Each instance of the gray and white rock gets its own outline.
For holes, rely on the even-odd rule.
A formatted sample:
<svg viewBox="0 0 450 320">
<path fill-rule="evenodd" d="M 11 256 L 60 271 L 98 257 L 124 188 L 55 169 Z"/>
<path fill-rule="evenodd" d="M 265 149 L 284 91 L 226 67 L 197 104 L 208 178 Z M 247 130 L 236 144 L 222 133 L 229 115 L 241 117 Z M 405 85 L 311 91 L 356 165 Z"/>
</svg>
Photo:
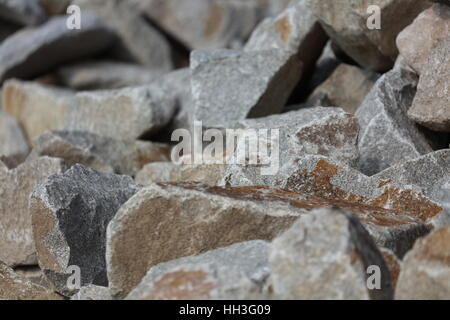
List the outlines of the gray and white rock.
<svg viewBox="0 0 450 320">
<path fill-rule="evenodd" d="M 117 57 L 129 61 L 133 61 L 151 68 L 156 68 L 167 71 L 171 70 L 173 66 L 171 58 L 171 49 L 169 44 L 165 38 L 139 15 L 139 12 L 129 5 L 128 1 L 116 0 L 73 0 L 72 3 L 79 6 L 82 11 L 89 11 L 94 13 L 110 28 L 118 35 L 119 40 L 113 48 L 113 54 Z"/>
<path fill-rule="evenodd" d="M 252 130 L 269 129 L 268 136 L 276 139 L 271 142 L 272 155 L 268 157 L 266 167 L 274 167 L 274 171 L 263 175 L 261 165 L 252 165 L 232 164 L 226 167 L 223 184 L 236 185 L 261 185 L 278 186 L 294 172 L 298 169 L 297 160 L 309 154 L 326 156 L 344 164 L 355 166 L 358 158 L 357 142 L 359 127 L 356 119 L 350 114 L 344 112 L 338 108 L 332 108 L 316 107 L 258 119 L 250 119 L 237 123 L 237 128 L 246 130 L 239 136 L 237 148 L 235 154 L 243 151 L 245 147 L 245 140 Z M 261 131 L 258 138 L 262 141 L 267 139 Z M 277 139 L 275 130 L 279 129 L 279 138 Z"/>
<path fill-rule="evenodd" d="M 0 0 L 0 18 L 10 22 L 15 23 L 22 25 L 34 25 L 39 24 L 45 21 L 46 15 L 38 0 Z"/>
<path fill-rule="evenodd" d="M 30 28 L 16 33 L 0 44 L 0 84 L 10 78 L 31 78 L 42 74 L 61 64 L 86 57 L 100 52 L 108 48 L 114 42 L 114 34 L 108 29 L 95 17 L 86 12 L 81 17 L 81 29 L 68 29 L 66 25 L 67 17 L 60 17 L 54 18 L 42 25 L 35 28 Z"/>
<path fill-rule="evenodd" d="M 417 76 L 404 69 L 396 69 L 385 74 L 378 80 L 357 111 L 356 115 L 361 128 L 358 140 L 358 145 L 360 154 L 359 169 L 367 175 L 372 175 L 400 162 L 413 159 L 429 152 L 433 151 L 426 138 L 413 121 L 409 119 L 407 113 L 416 94 Z"/>
<path fill-rule="evenodd" d="M 6 113 L 0 110 L 0 156 L 15 157 L 23 158 L 27 155 L 29 151 L 29 147 L 22 131 L 16 120 Z"/>
<path fill-rule="evenodd" d="M 255 240 L 240 243 L 210 251 L 197 256 L 182 258 L 159 264 L 150 269 L 137 287 L 127 296 L 127 300 L 207 300 L 229 299 L 233 300 L 265 298 L 265 285 L 270 272 L 268 264 L 268 242 Z"/>
<path fill-rule="evenodd" d="M 58 292 L 69 297 L 76 293 L 76 289 L 70 288 L 68 278 L 72 275 L 71 266 L 76 266 L 80 268 L 81 282 L 82 287 L 91 284 L 103 286 L 108 286 L 105 257 L 106 241 L 106 229 L 108 224 L 115 215 L 120 206 L 139 190 L 140 186 L 129 177 L 103 173 L 76 164 L 64 174 L 52 175 L 33 192 L 30 201 L 30 210 L 32 217 L 33 232 L 39 264 L 46 276 L 53 284 Z"/>
<path fill-rule="evenodd" d="M 62 297 L 48 289 L 42 286 L 35 284 L 29 280 L 22 276 L 16 273 L 10 268 L 6 265 L 0 262 L 0 300 L 62 300 Z"/>
<path fill-rule="evenodd" d="M 345 300 L 392 299 L 393 293 L 389 271 L 383 259 L 381 254 L 365 229 L 354 216 L 335 210 L 323 209 L 312 212 L 298 220 L 291 228 L 272 242 L 269 252 L 269 263 L 271 271 L 270 281 L 273 289 L 273 296 L 279 299 L 330 299 Z M 367 288 L 370 281 L 367 271 L 370 266 L 378 267 L 380 279 L 379 287 L 374 289 Z"/>
<path fill-rule="evenodd" d="M 424 238 L 418 240 L 413 249 L 404 257 L 396 291 L 395 298 L 399 300 L 407 299 L 422 300 L 446 300 L 450 299 L 450 271 L 449 260 L 450 227 L 446 227 L 437 230 Z"/>
<path fill-rule="evenodd" d="M 255 240 L 271 240 L 289 227 L 298 217 L 307 212 L 307 209 L 295 207 L 291 202 L 296 196 L 282 191 L 263 188 L 240 188 L 232 189 L 213 187 L 190 183 L 173 185 L 169 184 L 154 184 L 143 189 L 123 205 L 108 227 L 107 238 L 107 265 L 109 284 L 113 296 L 122 297 L 131 291 L 142 279 L 151 267 L 160 263 L 183 257 L 201 254 L 207 251 L 244 241 Z"/>
<path fill-rule="evenodd" d="M 139 86 L 151 83 L 157 79 L 163 74 L 163 70 L 145 68 L 137 64 L 109 61 L 92 61 L 64 66 L 58 70 L 58 78 L 62 84 L 72 89 L 79 90 L 88 90 L 117 89 L 127 87 Z"/>
<path fill-rule="evenodd" d="M 56 157 L 64 159 L 69 165 L 80 164 L 105 172 L 114 172 L 120 174 L 134 175 L 146 164 L 152 162 L 165 161 L 169 161 L 170 147 L 166 145 L 162 144 L 143 141 L 125 140 L 118 140 L 101 136 L 87 132 L 71 131 L 55 131 L 48 132 L 38 138 L 34 143 L 34 148 L 29 158 L 44 156 Z"/>
<path fill-rule="evenodd" d="M 328 0 L 307 0 L 308 6 L 316 15 L 329 36 L 352 58 L 362 66 L 367 69 L 383 72 L 389 70 L 393 65 L 396 57 L 398 53 L 395 42 L 397 36 L 404 28 L 410 24 L 419 13 L 431 5 L 429 0 L 336 0 L 331 2 Z M 368 27 L 368 23 L 373 21 L 374 11 L 368 11 L 369 5 L 377 5 L 381 11 L 381 29 L 371 29 Z"/>
<path fill-rule="evenodd" d="M 64 162 L 60 159 L 44 157 L 32 161 L 28 161 L 20 165 L 17 168 L 9 170 L 0 160 L 0 260 L 10 266 L 37 265 L 35 245 L 33 239 L 31 215 L 29 211 L 29 197 L 35 187 L 46 180 L 48 176 L 64 172 L 66 168 Z"/>
<path fill-rule="evenodd" d="M 232 50 L 216 50 L 212 51 L 195 51 L 191 54 L 192 92 L 195 108 L 195 119 L 202 122 L 204 127 L 228 128 L 236 122 L 248 118 L 262 117 L 280 112 L 284 106 L 290 94 L 300 78 L 302 70 L 302 63 L 296 55 L 282 50 L 271 50 L 244 52 Z"/>
<path fill-rule="evenodd" d="M 433 50 L 439 43 L 450 35 L 450 9 L 448 6 L 441 4 L 436 4 L 424 11 L 407 27 L 399 34 L 396 40 L 397 46 L 401 55 L 402 55 L 410 67 L 420 74 L 426 71 L 426 65 L 428 60 L 431 55 Z"/>
<path fill-rule="evenodd" d="M 434 49 L 425 67 L 425 71 L 421 75 L 418 86 L 416 95 L 412 105 L 408 112 L 408 116 L 413 120 L 422 125 L 435 131 L 450 132 L 450 54 L 450 36 L 441 41 Z"/>
<path fill-rule="evenodd" d="M 75 295 L 73 295 L 70 300 L 113 300 L 108 288 L 100 286 L 92 285 L 93 284 L 82 287 Z"/>
</svg>

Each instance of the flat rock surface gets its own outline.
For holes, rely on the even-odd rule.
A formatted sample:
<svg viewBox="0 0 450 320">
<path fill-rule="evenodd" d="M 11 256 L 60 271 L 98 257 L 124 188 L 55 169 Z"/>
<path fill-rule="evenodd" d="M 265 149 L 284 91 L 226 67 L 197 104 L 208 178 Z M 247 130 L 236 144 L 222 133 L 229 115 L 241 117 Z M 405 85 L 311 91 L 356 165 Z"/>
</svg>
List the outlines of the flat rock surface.
<svg viewBox="0 0 450 320">
<path fill-rule="evenodd" d="M 114 216 L 121 205 L 140 189 L 139 185 L 134 182 L 130 177 L 111 174 L 105 174 L 79 165 L 75 165 L 65 173 L 51 176 L 33 192 L 30 202 L 30 211 L 32 215 L 33 232 L 39 264 L 46 276 L 53 284 L 58 292 L 69 297 L 77 291 L 68 286 L 71 273 L 68 267 L 75 266 L 80 267 L 81 283 L 82 287 L 91 284 L 103 286 L 107 285 L 105 253 L 106 243 L 106 227 Z"/>
</svg>

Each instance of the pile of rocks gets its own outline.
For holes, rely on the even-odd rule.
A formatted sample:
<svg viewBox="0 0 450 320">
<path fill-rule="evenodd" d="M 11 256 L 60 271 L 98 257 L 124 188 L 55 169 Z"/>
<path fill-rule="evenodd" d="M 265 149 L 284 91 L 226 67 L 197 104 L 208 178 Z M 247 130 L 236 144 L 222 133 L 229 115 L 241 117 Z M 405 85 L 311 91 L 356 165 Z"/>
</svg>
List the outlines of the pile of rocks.
<svg viewBox="0 0 450 320">
<path fill-rule="evenodd" d="M 0 0 L 0 299 L 450 299 L 450 4 L 446 1 L 418 0 L 163 0 Z M 261 174 L 266 165 L 259 148 L 247 150 L 248 132 L 277 132 L 276 140 L 264 140 L 277 164 L 276 172 Z M 220 145 L 226 132 L 227 147 L 205 155 L 202 144 L 181 151 L 172 141 L 182 133 L 201 136 Z M 370 28 L 367 21 L 374 18 L 368 6 L 379 5 L 382 28 Z M 234 153 L 243 154 L 252 164 L 228 161 Z M 230 131 L 236 132 L 237 147 L 227 148 Z M 79 23 L 79 28 L 68 25 L 68 19 Z"/>
</svg>

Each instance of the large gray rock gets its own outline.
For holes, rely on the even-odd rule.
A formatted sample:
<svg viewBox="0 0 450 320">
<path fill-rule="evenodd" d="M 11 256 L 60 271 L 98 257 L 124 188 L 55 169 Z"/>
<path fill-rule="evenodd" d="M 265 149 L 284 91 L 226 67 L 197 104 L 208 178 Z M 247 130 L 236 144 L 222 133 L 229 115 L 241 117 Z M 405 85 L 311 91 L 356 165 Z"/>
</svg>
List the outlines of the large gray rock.
<svg viewBox="0 0 450 320">
<path fill-rule="evenodd" d="M 20 165 L 17 168 L 9 170 L 0 160 L 0 260 L 10 266 L 31 265 L 37 265 L 35 245 L 33 239 L 31 215 L 29 211 L 29 197 L 35 187 L 44 182 L 47 177 L 53 174 L 58 174 L 64 172 L 66 167 L 61 159 L 43 157 L 32 161 L 28 161 Z"/>
<path fill-rule="evenodd" d="M 74 294 L 77 290 L 69 287 L 68 279 L 72 274 L 69 266 L 76 266 L 80 268 L 81 286 L 92 284 L 103 286 L 107 286 L 105 253 L 106 245 L 106 227 L 115 215 L 120 206 L 139 190 L 140 186 L 129 177 L 102 173 L 76 164 L 64 174 L 54 175 L 50 177 L 33 192 L 30 201 L 30 211 L 32 215 L 33 233 L 40 267 L 59 293 L 69 296 Z"/>
<path fill-rule="evenodd" d="M 392 299 L 393 293 L 389 271 L 380 252 L 365 229 L 354 216 L 335 210 L 323 209 L 312 212 L 298 220 L 290 229 L 271 243 L 269 254 L 269 263 L 271 271 L 270 281 L 273 289 L 274 296 L 279 299 L 326 299 L 341 300 Z M 375 289 L 369 289 L 367 284 L 369 275 L 367 271 L 370 266 L 376 266 L 380 271 L 380 287 Z"/>
<path fill-rule="evenodd" d="M 126 300 L 184 300 L 229 299 L 233 300 L 252 299 L 261 299 L 264 295 L 264 287 L 270 272 L 267 259 L 268 243 L 264 241 L 255 240 L 235 244 L 230 246 L 210 251 L 200 255 L 182 258 L 159 264 L 150 269 L 137 287 L 127 296 Z"/>
<path fill-rule="evenodd" d="M 397 46 L 401 55 L 402 55 L 410 67 L 420 74 L 426 71 L 426 65 L 428 60 L 431 55 L 433 50 L 439 43 L 441 41 L 448 37 L 450 33 L 450 8 L 442 4 L 436 4 L 424 11 L 415 19 L 413 23 L 404 29 L 398 36 L 396 40 Z"/>
<path fill-rule="evenodd" d="M 388 71 L 393 65 L 396 57 L 398 53 L 395 42 L 398 33 L 411 23 L 418 14 L 425 9 L 430 6 L 430 2 L 426 0 L 338 0 L 331 1 L 327 0 L 307 0 L 308 6 L 316 15 L 324 28 L 328 34 L 339 46 L 348 55 L 365 68 L 377 71 Z M 381 28 L 372 30 L 367 27 L 368 20 L 373 14 L 373 12 L 368 12 L 369 5 L 377 5 L 381 11 Z"/>
<path fill-rule="evenodd" d="M 107 238 L 107 258 L 109 286 L 113 295 L 123 297 L 137 285 L 151 267 L 160 263 L 187 256 L 195 255 L 239 242 L 251 240 L 271 240 L 285 230 L 300 216 L 309 210 L 296 207 L 293 202 L 297 195 L 264 188 L 239 188 L 233 189 L 213 187 L 197 184 L 187 183 L 185 184 L 154 184 L 143 189 L 123 205 L 108 227 Z"/>
<path fill-rule="evenodd" d="M 135 7 L 156 23 L 174 37 L 190 49 L 201 49 L 234 48 L 242 47 L 255 27 L 264 17 L 269 4 L 274 1 L 246 0 L 225 1 L 221 0 L 131 0 Z"/>
<path fill-rule="evenodd" d="M 417 76 L 404 69 L 396 69 L 382 76 L 376 83 L 359 108 L 356 113 L 361 128 L 358 140 L 358 145 L 360 154 L 359 167 L 362 172 L 368 175 L 372 175 L 400 162 L 413 159 L 429 152 L 433 151 L 426 138 L 413 121 L 409 119 L 407 113 L 416 94 Z"/>
<path fill-rule="evenodd" d="M 260 165 L 254 165 L 232 164 L 228 165 L 224 176 L 223 184 L 236 185 L 262 185 L 277 186 L 285 180 L 298 169 L 297 160 L 309 154 L 326 156 L 344 164 L 355 166 L 358 158 L 357 141 L 359 128 L 356 118 L 338 108 L 332 108 L 316 107 L 258 119 L 251 119 L 239 122 L 236 127 L 243 130 L 260 129 L 269 129 L 268 137 L 275 137 L 273 130 L 279 129 L 279 141 L 272 142 L 273 153 L 269 158 L 271 166 L 275 169 L 279 166 L 278 170 L 264 175 Z M 245 131 L 239 136 L 235 155 L 244 151 L 246 136 L 250 131 Z M 263 141 L 264 136 L 262 131 L 258 138 Z M 273 148 L 277 142 L 279 146 Z"/>
<path fill-rule="evenodd" d="M 83 12 L 88 11 L 94 12 L 106 25 L 116 32 L 120 40 L 113 49 L 113 54 L 118 57 L 126 60 L 133 61 L 151 68 L 156 68 L 168 71 L 172 69 L 171 50 L 169 43 L 158 31 L 145 21 L 133 7 L 129 5 L 128 1 L 116 0 L 73 0 L 72 3 L 79 6 Z"/>
<path fill-rule="evenodd" d="M 413 103 L 408 112 L 409 117 L 418 123 L 433 130 L 437 131 L 450 132 L 450 96 L 449 92 L 450 86 L 450 37 L 447 37 L 446 40 L 442 40 L 433 51 L 425 67 L 425 71 L 421 75 L 418 86 L 416 95 Z"/>
<path fill-rule="evenodd" d="M 0 0 L 0 18 L 13 23 L 17 23 L 23 25 L 32 25 L 39 24 L 45 21 L 46 15 L 38 0 Z"/>
<path fill-rule="evenodd" d="M 4 41 L 0 46 L 0 84 L 10 78 L 32 78 L 48 71 L 61 64 L 92 55 L 108 48 L 113 42 L 114 38 L 114 34 L 108 29 L 95 17 L 87 13 L 81 14 L 81 29 L 68 29 L 66 25 L 66 17 L 53 18 L 39 27 L 26 29 L 15 34 Z"/>
<path fill-rule="evenodd" d="M 409 300 L 413 299 L 422 300 L 446 300 L 450 299 L 450 269 L 449 262 L 450 256 L 449 254 L 450 250 L 449 246 L 450 242 L 450 227 L 446 227 L 435 231 L 426 237 L 417 241 L 413 249 L 404 258 L 397 286 L 395 298 L 401 300 L 405 299 Z"/>
<path fill-rule="evenodd" d="M 58 70 L 58 78 L 64 86 L 77 90 L 89 90 L 112 89 L 117 89 L 127 87 L 138 86 L 148 84 L 156 80 L 162 75 L 163 71 L 158 69 L 144 68 L 141 65 L 128 63 L 109 61 L 91 61 L 72 65 L 64 66 Z"/>
<path fill-rule="evenodd" d="M 280 112 L 284 106 L 290 94 L 300 78 L 302 67 L 302 63 L 296 55 L 284 50 L 271 50 L 244 52 L 229 50 L 216 50 L 214 51 L 195 51 L 191 54 L 192 92 L 195 108 L 195 119 L 203 122 L 203 127 L 229 128 L 237 121 L 249 118 L 261 117 Z"/>
<path fill-rule="evenodd" d="M 6 113 L 0 110 L 0 156 L 15 157 L 24 157 L 28 154 L 29 148 L 26 140 L 21 129 L 16 120 Z"/>
<path fill-rule="evenodd" d="M 48 132 L 38 138 L 34 143 L 34 147 L 29 158 L 33 158 L 41 156 L 47 156 L 61 158 L 65 160 L 69 165 L 82 164 L 100 171 L 109 172 L 115 172 L 119 174 L 134 175 L 147 163 L 162 161 L 169 161 L 170 147 L 166 145 L 162 144 L 143 141 L 125 140 L 119 140 L 101 136 L 87 132 L 71 131 L 55 131 Z"/>
</svg>

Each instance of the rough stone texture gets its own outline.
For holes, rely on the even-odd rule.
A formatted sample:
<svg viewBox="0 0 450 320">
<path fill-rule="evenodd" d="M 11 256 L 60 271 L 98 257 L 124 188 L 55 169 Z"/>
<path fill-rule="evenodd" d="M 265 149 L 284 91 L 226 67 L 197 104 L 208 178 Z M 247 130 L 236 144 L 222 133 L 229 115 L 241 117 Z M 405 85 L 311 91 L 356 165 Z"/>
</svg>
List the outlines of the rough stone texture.
<svg viewBox="0 0 450 320">
<path fill-rule="evenodd" d="M 15 23 L 22 25 L 32 25 L 39 24 L 45 21 L 46 16 L 44 11 L 40 5 L 38 0 L 0 0 L 0 18 L 6 20 L 10 22 Z"/>
<path fill-rule="evenodd" d="M 29 148 L 26 140 L 20 127 L 14 118 L 13 118 L 6 113 L 0 110 L 0 156 L 15 157 L 23 157 L 28 154 Z"/>
<path fill-rule="evenodd" d="M 53 287 L 51 284 L 47 279 L 42 271 L 38 265 L 34 266 L 21 266 L 14 268 L 14 272 L 21 276 L 22 276 L 29 280 L 35 284 L 36 284 L 49 289 L 53 291 Z"/>
<path fill-rule="evenodd" d="M 37 265 L 35 246 L 33 239 L 31 220 L 31 215 L 29 211 L 29 197 L 35 187 L 41 183 L 50 175 L 64 172 L 66 168 L 62 160 L 45 157 L 26 162 L 14 169 L 10 170 L 0 161 L 0 260 L 10 266 L 27 265 Z"/>
<path fill-rule="evenodd" d="M 252 51 L 276 49 L 297 53 L 304 66 L 311 66 L 316 62 L 326 44 L 328 38 L 317 20 L 313 15 L 306 7 L 306 0 L 299 0 L 294 2 L 286 9 L 274 18 L 267 18 L 255 29 L 245 47 L 245 51 Z"/>
<path fill-rule="evenodd" d="M 114 216 L 121 205 L 141 188 L 129 177 L 102 173 L 76 164 L 64 174 L 54 175 L 33 191 L 30 202 L 30 211 L 32 215 L 33 234 L 35 242 L 39 264 L 46 276 L 53 284 L 58 292 L 67 296 L 73 295 L 77 291 L 69 289 L 66 282 L 71 274 L 68 270 L 68 266 L 79 266 L 81 273 L 81 285 L 85 286 L 91 284 L 107 286 L 105 253 L 106 243 L 106 229 L 108 224 Z"/>
<path fill-rule="evenodd" d="M 396 42 L 400 53 L 411 67 L 420 74 L 424 72 L 428 60 L 431 55 L 433 50 L 439 43 L 439 42 L 450 36 L 450 9 L 448 6 L 441 4 L 435 4 L 430 8 L 421 13 L 414 21 L 414 22 L 403 30 L 398 36 Z"/>
<path fill-rule="evenodd" d="M 165 38 L 155 29 L 142 18 L 139 14 L 127 1 L 117 0 L 72 0 L 73 4 L 80 6 L 82 11 L 92 11 L 109 27 L 116 32 L 120 40 L 113 49 L 114 55 L 119 58 L 136 62 L 151 68 L 156 68 L 167 71 L 173 68 L 171 57 L 171 49 L 169 44 Z"/>
<path fill-rule="evenodd" d="M 274 174 L 262 175 L 261 166 L 234 164 L 228 166 L 224 176 L 223 184 L 236 185 L 262 185 L 277 186 L 293 172 L 298 169 L 297 160 L 308 154 L 321 155 L 329 157 L 345 164 L 356 165 L 358 155 L 358 151 L 356 147 L 359 127 L 356 119 L 351 115 L 344 112 L 338 108 L 330 108 L 319 107 L 310 109 L 305 109 L 259 119 L 251 119 L 239 122 L 236 128 L 247 129 L 279 129 L 279 170 Z M 238 143 L 245 141 L 246 132 L 238 138 Z M 273 137 L 275 132 L 269 131 L 268 136 Z M 270 159 L 275 163 L 276 158 L 273 154 Z M 238 145 L 236 155 L 242 147 Z M 275 147 L 274 152 L 278 152 Z M 260 139 L 265 138 L 261 135 Z"/>
<path fill-rule="evenodd" d="M 62 297 L 46 288 L 42 286 L 35 284 L 28 280 L 24 277 L 17 274 L 10 268 L 6 265 L 0 262 L 0 300 L 61 300 Z"/>
<path fill-rule="evenodd" d="M 367 232 L 354 216 L 337 211 L 326 209 L 312 212 L 298 220 L 290 229 L 271 243 L 269 254 L 269 263 L 271 271 L 271 282 L 274 296 L 280 299 L 336 299 L 340 300 L 379 299 L 391 299 L 393 295 L 389 271 L 380 253 Z M 381 271 L 381 289 L 368 290 L 367 285 L 367 268 L 373 265 L 378 266 Z"/>
<path fill-rule="evenodd" d="M 264 286 L 270 272 L 267 259 L 268 243 L 264 241 L 255 240 L 240 243 L 207 252 L 201 255 L 183 258 L 159 264 L 150 269 L 137 287 L 127 296 L 126 300 L 210 300 L 227 299 L 231 300 L 256 299 L 264 297 Z"/>
<path fill-rule="evenodd" d="M 132 0 L 136 7 L 171 35 L 181 42 L 187 47 L 191 49 L 236 48 L 242 47 L 255 27 L 264 17 L 268 4 L 273 1 L 257 0 L 241 0 L 233 1 L 211 0 Z"/>
<path fill-rule="evenodd" d="M 50 15 L 54 15 L 65 14 L 66 12 L 67 7 L 71 4 L 71 0 L 39 0 L 39 2 L 43 9 Z"/>
<path fill-rule="evenodd" d="M 397 286 L 396 295 L 396 299 L 415 299 L 446 300 L 450 299 L 450 267 L 449 263 L 450 259 L 449 251 L 450 237 L 450 227 L 446 227 L 437 230 L 426 237 L 418 240 L 411 251 L 404 258 Z"/>
<path fill-rule="evenodd" d="M 417 76 L 403 69 L 396 69 L 384 75 L 380 78 L 359 108 L 356 113 L 361 128 L 358 140 L 358 145 L 360 153 L 359 168 L 365 174 L 372 175 L 400 162 L 416 158 L 433 150 L 424 135 L 408 117 L 407 113 L 415 96 L 417 81 Z"/>
<path fill-rule="evenodd" d="M 450 54 L 450 36 L 445 40 L 441 41 L 439 45 L 434 49 L 432 54 L 426 65 L 425 70 L 421 75 L 418 86 L 416 95 L 412 106 L 408 112 L 409 117 L 418 123 L 433 130 L 437 131 L 450 132 Z"/>
<path fill-rule="evenodd" d="M 307 0 L 310 9 L 316 14 L 322 25 L 329 35 L 345 52 L 348 55 L 365 68 L 377 71 L 385 71 L 390 69 L 393 65 L 398 52 L 396 47 L 395 40 L 399 32 L 409 25 L 419 13 L 431 5 L 427 0 L 338 0 L 331 1 L 327 0 Z M 374 13 L 368 13 L 367 8 L 371 5 L 378 5 L 381 10 L 381 29 L 377 30 L 370 30 L 367 26 L 367 20 Z"/>
<path fill-rule="evenodd" d="M 107 172 L 115 172 L 119 174 L 135 175 L 146 163 L 161 161 L 170 161 L 170 147 L 162 144 L 143 141 L 136 141 L 132 140 L 126 141 L 109 138 L 85 132 L 71 131 L 54 131 L 48 132 L 38 138 L 34 143 L 34 148 L 29 158 L 44 156 L 56 157 L 64 159 L 70 166 L 79 163 L 97 170 Z"/>
<path fill-rule="evenodd" d="M 284 231 L 301 215 L 308 210 L 296 207 L 289 202 L 297 196 L 282 191 L 259 188 L 243 188 L 229 189 L 189 183 L 180 185 L 162 184 L 155 184 L 145 188 L 123 205 L 108 227 L 107 238 L 107 258 L 109 286 L 113 295 L 121 297 L 130 292 L 141 280 L 149 269 L 156 264 L 187 256 L 196 255 L 239 242 L 253 240 L 270 240 Z"/>
<path fill-rule="evenodd" d="M 0 46 L 0 84 L 9 78 L 30 78 L 41 74 L 50 70 L 60 64 L 86 57 L 99 52 L 109 47 L 112 43 L 114 39 L 114 34 L 102 24 L 101 24 L 97 18 L 87 13 L 81 14 L 81 29 L 69 30 L 66 25 L 66 17 L 53 18 L 39 27 L 27 29 L 16 33 L 4 41 Z M 80 42 L 84 45 L 79 46 Z"/>
<path fill-rule="evenodd" d="M 297 56 L 283 50 L 271 50 L 244 52 L 229 50 L 216 50 L 212 51 L 195 51 L 191 54 L 192 92 L 195 108 L 195 119 L 203 122 L 203 126 L 223 128 L 230 127 L 234 122 L 248 118 L 261 117 L 280 112 L 284 106 L 290 94 L 300 78 L 302 67 L 302 63 Z"/>
<path fill-rule="evenodd" d="M 175 182 L 179 180 L 180 170 L 180 166 L 175 164 L 172 162 L 156 162 L 145 165 L 136 175 L 135 180 L 140 184 L 145 186 L 149 185 L 153 183 L 162 182 Z"/>
<path fill-rule="evenodd" d="M 395 292 L 395 290 L 400 272 L 401 270 L 401 262 L 394 253 L 390 250 L 386 248 L 382 247 L 379 248 L 379 249 L 383 257 L 385 263 L 388 269 L 390 274 L 391 284 Z"/>
<path fill-rule="evenodd" d="M 176 110 L 176 100 L 162 88 L 152 84 L 145 86 L 103 91 L 81 92 L 76 95 L 77 105 L 70 109 L 70 113 L 65 117 L 64 126 L 65 130 L 78 131 L 85 131 L 112 138 L 127 140 L 135 139 L 139 138 L 145 134 L 154 134 L 170 122 Z"/>
<path fill-rule="evenodd" d="M 329 78 L 314 90 L 310 97 L 312 99 L 321 95 L 325 95 L 333 106 L 341 107 L 345 111 L 349 113 L 354 114 L 374 85 L 378 77 L 378 75 L 361 69 L 357 67 L 345 64 L 340 64 L 334 71 Z"/>
<path fill-rule="evenodd" d="M 45 132 L 51 130 L 58 130 L 64 128 L 64 120 L 68 112 L 71 105 L 75 103 L 73 93 L 69 91 L 55 88 L 55 87 L 42 85 L 31 82 L 24 82 L 16 80 L 8 80 L 3 87 L 2 100 L 3 110 L 15 118 L 22 127 L 27 138 L 30 143 Z"/>
<path fill-rule="evenodd" d="M 143 68 L 142 66 L 135 64 L 110 61 L 92 61 L 71 65 L 65 66 L 58 70 L 58 77 L 62 84 L 70 88 L 78 90 L 116 89 L 120 88 L 144 85 L 154 81 L 164 72 L 157 69 Z"/>
<path fill-rule="evenodd" d="M 80 289 L 76 294 L 71 297 L 71 300 L 113 300 L 108 288 L 106 287 L 99 286 L 93 285 L 89 285 L 81 288 Z"/>
</svg>

